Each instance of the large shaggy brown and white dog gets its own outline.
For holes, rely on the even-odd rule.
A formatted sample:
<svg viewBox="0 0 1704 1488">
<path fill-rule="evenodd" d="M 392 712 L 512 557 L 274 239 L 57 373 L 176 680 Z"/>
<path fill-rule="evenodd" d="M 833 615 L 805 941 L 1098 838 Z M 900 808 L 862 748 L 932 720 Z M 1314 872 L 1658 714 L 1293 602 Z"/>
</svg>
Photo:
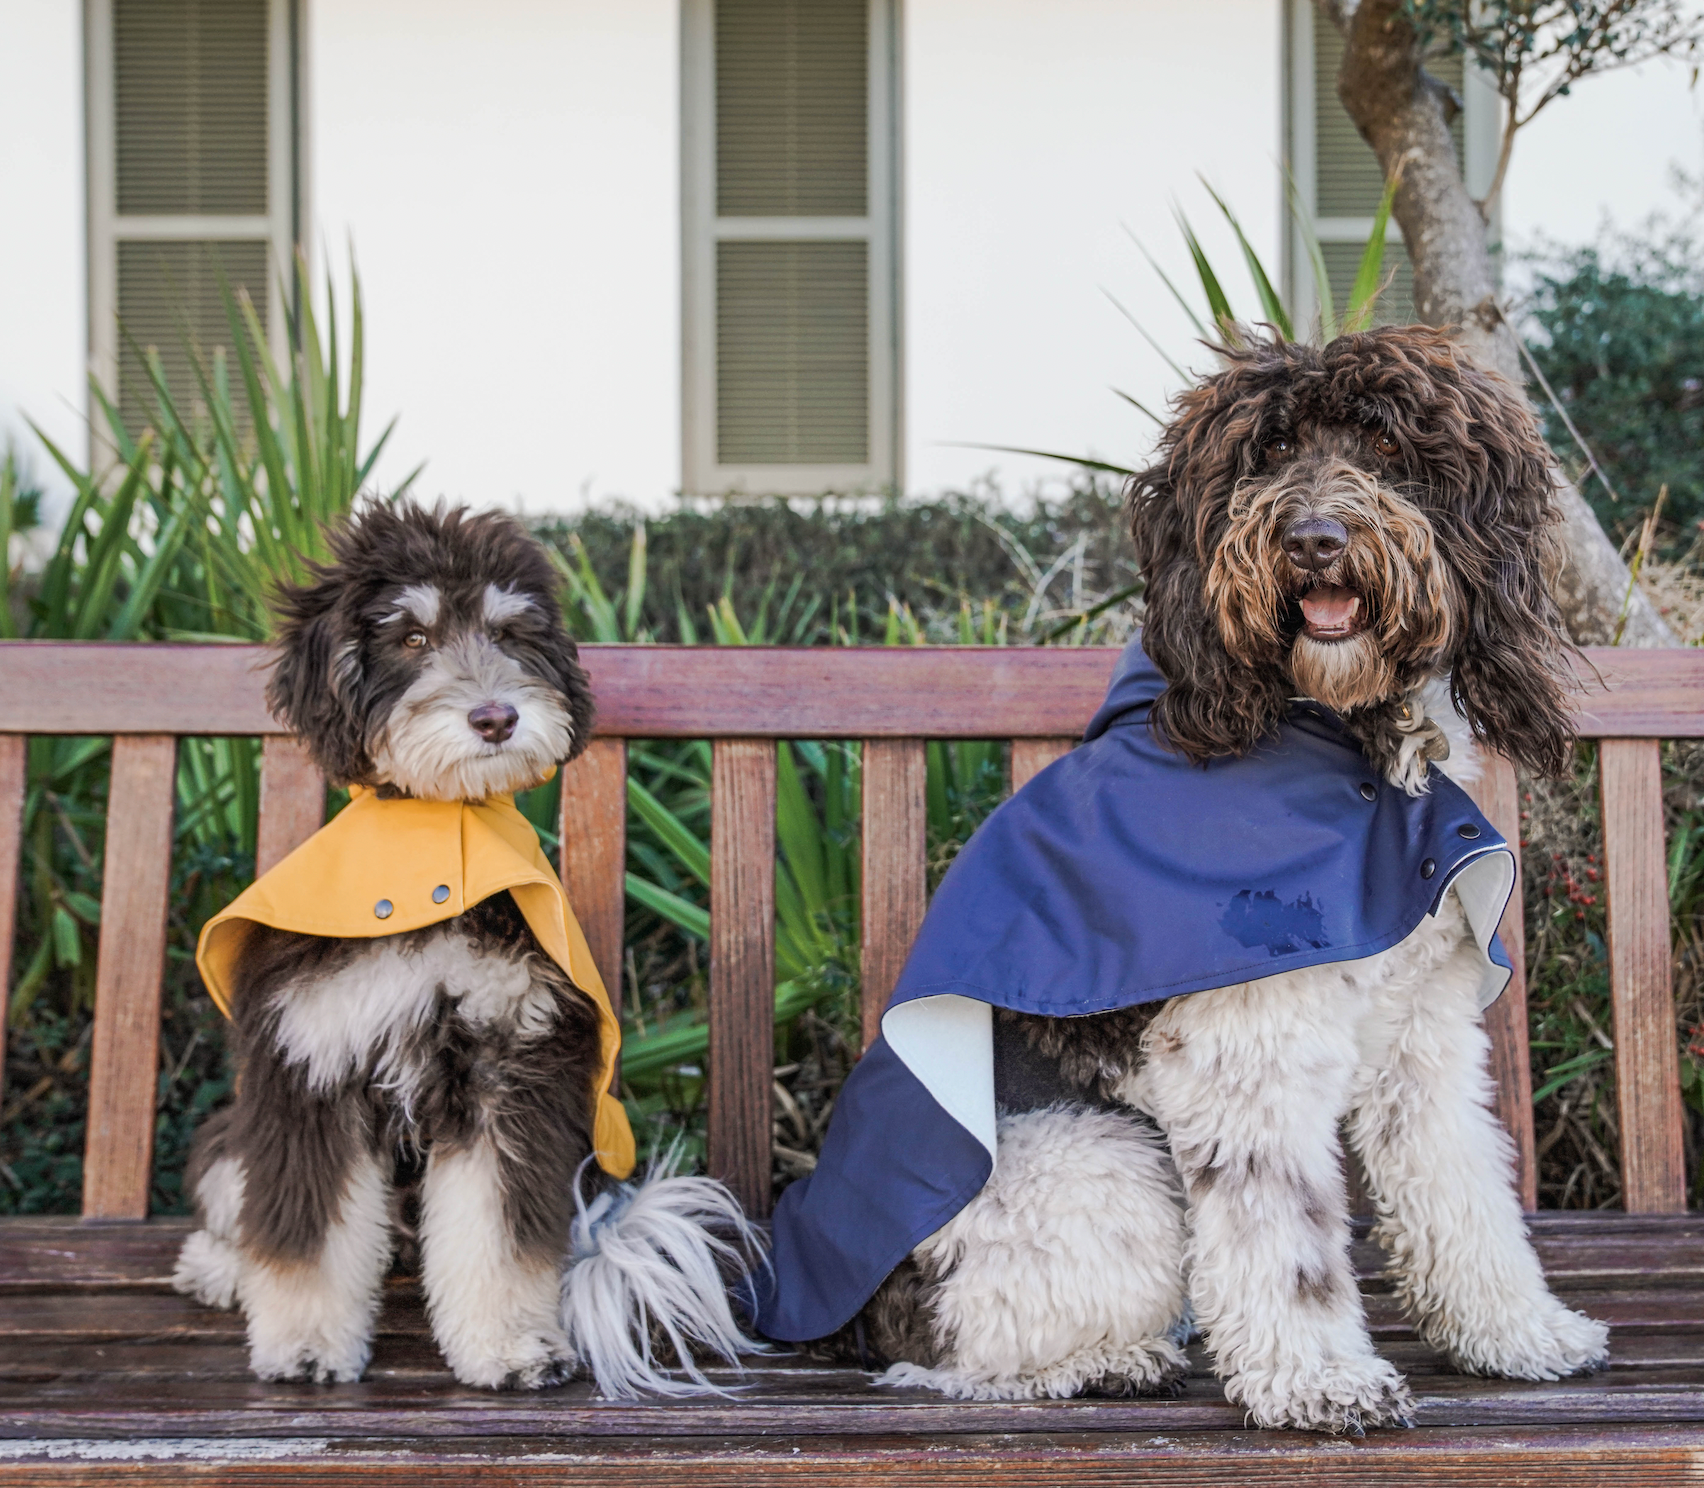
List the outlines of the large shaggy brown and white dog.
<svg viewBox="0 0 1704 1488">
<path fill-rule="evenodd" d="M 245 1309 L 253 1371 L 264 1379 L 356 1380 L 366 1368 L 383 1280 L 400 1243 L 418 1267 L 435 1337 L 458 1380 L 486 1387 L 540 1388 L 587 1368 L 607 1394 L 681 1388 L 656 1366 L 649 1337 L 660 1333 L 691 1371 L 694 1345 L 730 1358 L 747 1345 L 730 1312 L 719 1267 L 733 1252 L 716 1231 L 750 1240 L 733 1198 L 710 1180 L 658 1174 L 638 1186 L 615 1183 L 592 1162 L 600 1026 L 594 1002 L 541 947 L 507 890 L 444 921 L 404 933 L 340 940 L 257 926 L 244 943 L 232 982 L 237 1096 L 199 1132 L 187 1179 L 202 1227 L 183 1247 L 175 1284 L 208 1303 Z M 594 702 L 556 602 L 554 573 L 538 545 L 509 517 L 373 503 L 331 538 L 336 561 L 280 597 L 276 664 L 267 697 L 332 781 L 432 802 L 480 801 L 532 785 L 587 744 Z"/>
<path fill-rule="evenodd" d="M 857 1353 L 893 1364 L 887 1379 L 983 1399 L 1156 1391 L 1176 1380 L 1191 1311 L 1228 1392 L 1259 1425 L 1341 1430 L 1405 1420 L 1412 1406 L 1402 1375 L 1373 1349 L 1352 1267 L 1340 1128 L 1365 1166 L 1398 1294 L 1422 1337 L 1468 1372 L 1551 1380 L 1603 1362 L 1607 1329 L 1555 1300 L 1526 1237 L 1512 1179 L 1512 1144 L 1492 1113 L 1487 1040 L 1476 1005 L 1483 963 L 1453 886 L 1434 914 L 1389 951 L 1095 1016 L 1055 1019 L 1000 1013 L 994 1025 L 999 1154 L 987 1186 L 891 1276 L 857 1320 Z M 1413 795 L 1426 791 L 1429 761 L 1468 782 L 1485 747 L 1538 771 L 1562 769 L 1572 742 L 1564 695 L 1568 641 L 1546 587 L 1557 553 L 1550 458 L 1520 393 L 1470 363 L 1442 333 L 1411 327 L 1344 336 L 1325 347 L 1254 341 L 1181 398 L 1153 465 L 1131 482 L 1131 527 L 1148 594 L 1144 646 L 1169 683 L 1152 716 L 1168 745 L 1198 762 L 1245 754 L 1274 733 L 1297 694 L 1336 709 L 1386 778 Z"/>
</svg>

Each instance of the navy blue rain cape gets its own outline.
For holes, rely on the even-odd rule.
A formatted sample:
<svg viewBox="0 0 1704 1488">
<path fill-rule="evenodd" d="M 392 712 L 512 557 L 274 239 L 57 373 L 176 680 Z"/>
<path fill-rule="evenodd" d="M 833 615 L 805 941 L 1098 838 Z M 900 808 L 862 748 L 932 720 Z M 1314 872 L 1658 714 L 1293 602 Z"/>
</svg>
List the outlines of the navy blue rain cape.
<svg viewBox="0 0 1704 1488">
<path fill-rule="evenodd" d="M 816 1171 L 784 1192 L 774 1220 L 773 1266 L 756 1297 L 759 1329 L 790 1342 L 825 1336 L 847 1322 L 910 1250 L 953 1217 L 988 1181 L 995 1155 L 992 1008 L 1053 1016 L 1087 1015 L 1381 952 L 1402 941 L 1454 885 L 1484 958 L 1481 1006 L 1499 995 L 1510 973 L 1495 933 L 1514 880 L 1513 854 L 1460 788 L 1433 770 L 1428 794 L 1413 798 L 1382 780 L 1332 712 L 1306 700 L 1293 704 L 1276 737 L 1243 758 L 1195 766 L 1159 744 L 1146 720 L 1166 682 L 1135 639 L 1122 654 L 1107 697 L 1079 747 L 1043 771 L 987 819 L 950 868 L 933 900 L 874 1043 L 843 1086 Z"/>
</svg>

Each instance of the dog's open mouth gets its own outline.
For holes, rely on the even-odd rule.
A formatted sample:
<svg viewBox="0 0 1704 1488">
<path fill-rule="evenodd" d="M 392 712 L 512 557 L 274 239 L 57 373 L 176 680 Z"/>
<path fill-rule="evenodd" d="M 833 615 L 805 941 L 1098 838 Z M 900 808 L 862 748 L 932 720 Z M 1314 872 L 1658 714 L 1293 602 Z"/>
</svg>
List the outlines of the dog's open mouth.
<svg viewBox="0 0 1704 1488">
<path fill-rule="evenodd" d="M 1318 641 L 1334 641 L 1348 639 L 1358 631 L 1364 623 L 1361 596 L 1351 589 L 1332 585 L 1317 585 L 1301 596 L 1300 605 L 1308 638 Z"/>
</svg>

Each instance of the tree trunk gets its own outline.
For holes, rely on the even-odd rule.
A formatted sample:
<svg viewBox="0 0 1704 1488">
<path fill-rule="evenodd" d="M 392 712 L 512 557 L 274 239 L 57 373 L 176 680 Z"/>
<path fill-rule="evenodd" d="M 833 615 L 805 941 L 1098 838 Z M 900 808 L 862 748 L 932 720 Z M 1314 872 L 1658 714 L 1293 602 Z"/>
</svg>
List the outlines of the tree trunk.
<svg viewBox="0 0 1704 1488">
<path fill-rule="evenodd" d="M 1397 0 L 1318 0 L 1322 19 L 1341 28 L 1347 44 L 1337 87 L 1346 110 L 1376 154 L 1385 175 L 1402 170 L 1392 209 L 1413 264 L 1415 313 L 1429 325 L 1458 327 L 1461 344 L 1471 355 L 1521 387 L 1525 380 L 1514 334 L 1498 308 L 1496 275 L 1482 215 L 1465 186 L 1448 125 L 1455 105 L 1447 90 L 1423 70 L 1420 45 Z M 1553 586 L 1565 620 L 1577 644 L 1610 644 L 1620 628 L 1622 645 L 1675 646 L 1677 638 L 1641 591 L 1580 493 L 1558 473 L 1566 565 Z"/>
</svg>

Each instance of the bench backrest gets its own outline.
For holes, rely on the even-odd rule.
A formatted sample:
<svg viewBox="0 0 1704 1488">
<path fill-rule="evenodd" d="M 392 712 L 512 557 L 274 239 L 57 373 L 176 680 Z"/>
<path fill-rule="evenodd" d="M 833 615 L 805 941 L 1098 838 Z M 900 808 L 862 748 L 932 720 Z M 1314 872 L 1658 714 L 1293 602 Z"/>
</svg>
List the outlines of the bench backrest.
<svg viewBox="0 0 1704 1488">
<path fill-rule="evenodd" d="M 809 649 L 587 646 L 583 652 L 599 702 L 598 737 L 563 776 L 563 878 L 609 989 L 619 999 L 623 953 L 627 739 L 706 738 L 713 742 L 708 1144 L 710 1166 L 758 1216 L 769 1210 L 774 1002 L 776 740 L 863 740 L 862 989 L 864 1035 L 872 1037 L 925 908 L 925 742 L 930 739 L 1010 739 L 1013 789 L 1071 746 L 1102 699 L 1116 653 L 1113 649 L 926 648 Z M 258 647 L 42 643 L 0 643 L 0 988 L 9 987 L 28 735 L 113 735 L 84 1176 L 85 1219 L 145 1218 L 153 1138 L 177 743 L 180 735 L 264 736 L 257 869 L 265 872 L 322 822 L 325 781 L 265 709 Z M 1634 1212 L 1678 1212 L 1686 1207 L 1658 741 L 1704 736 L 1704 652 L 1589 651 L 1604 681 L 1579 699 L 1579 733 L 1599 740 L 1616 1070 L 1625 1207 Z M 1500 1114 L 1516 1139 L 1525 1207 L 1537 1207 L 1520 897 L 1518 890 L 1501 932 L 1517 971 L 1489 1018 Z M 1519 805 L 1513 768 L 1495 759 L 1475 796 L 1499 832 L 1519 844 Z"/>
</svg>

